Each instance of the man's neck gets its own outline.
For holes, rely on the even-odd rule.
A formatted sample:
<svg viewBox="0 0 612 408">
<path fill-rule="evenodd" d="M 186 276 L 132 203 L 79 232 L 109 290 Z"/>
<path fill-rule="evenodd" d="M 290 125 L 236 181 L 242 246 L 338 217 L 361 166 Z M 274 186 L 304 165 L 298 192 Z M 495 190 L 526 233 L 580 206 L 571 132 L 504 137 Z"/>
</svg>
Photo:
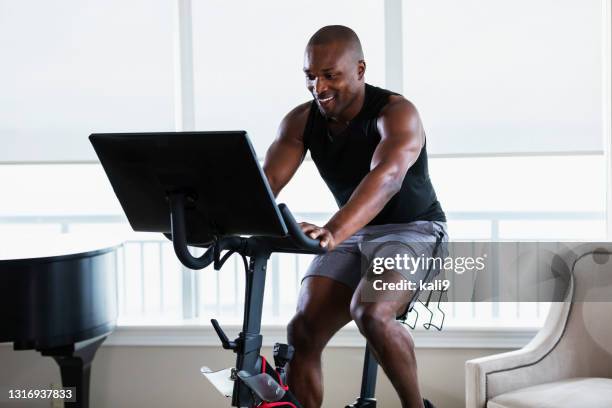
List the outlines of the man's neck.
<svg viewBox="0 0 612 408">
<path fill-rule="evenodd" d="M 334 121 L 339 123 L 348 125 L 359 113 L 364 105 L 365 97 L 365 83 L 363 83 L 358 93 L 354 99 L 348 107 L 336 117 L 331 117 L 330 120 Z"/>
</svg>

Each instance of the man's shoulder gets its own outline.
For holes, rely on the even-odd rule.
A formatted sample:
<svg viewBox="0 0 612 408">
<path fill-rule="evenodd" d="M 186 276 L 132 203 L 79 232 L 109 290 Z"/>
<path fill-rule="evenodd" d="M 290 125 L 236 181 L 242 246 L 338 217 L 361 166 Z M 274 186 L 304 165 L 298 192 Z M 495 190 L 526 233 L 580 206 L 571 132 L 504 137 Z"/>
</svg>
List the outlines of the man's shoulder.
<svg viewBox="0 0 612 408">
<path fill-rule="evenodd" d="M 420 135 L 420 139 L 424 141 L 425 135 L 419 113 L 413 103 L 401 95 L 391 95 L 388 102 L 379 113 L 377 120 L 377 127 L 382 137 L 393 135 L 404 135 L 411 133 Z"/>
<path fill-rule="evenodd" d="M 416 111 L 416 108 L 413 103 L 402 95 L 398 94 L 389 95 L 387 102 L 380 112 L 381 115 L 388 114 L 389 112 L 396 111 L 400 110 L 406 112 L 406 113 Z"/>
<path fill-rule="evenodd" d="M 309 115 L 312 103 L 313 102 L 309 101 L 296 106 L 290 111 L 285 115 L 284 121 L 304 121 L 305 122 Z"/>
<path fill-rule="evenodd" d="M 416 117 L 418 118 L 418 112 L 414 104 L 403 96 L 398 94 L 389 95 L 387 102 L 379 112 L 378 119 L 410 119 Z"/>
<path fill-rule="evenodd" d="M 310 101 L 301 104 L 297 106 L 287 113 L 283 119 L 280 126 L 281 130 L 281 134 L 288 134 L 293 137 L 301 138 L 306 124 L 308 119 L 312 103 Z"/>
<path fill-rule="evenodd" d="M 407 115 L 408 116 L 412 116 L 417 112 L 415 106 L 406 98 L 401 94 L 394 91 L 367 83 L 365 84 L 366 92 L 366 98 L 369 98 L 369 103 L 375 114 L 378 119 L 385 118 L 391 116 L 395 117 Z"/>
</svg>

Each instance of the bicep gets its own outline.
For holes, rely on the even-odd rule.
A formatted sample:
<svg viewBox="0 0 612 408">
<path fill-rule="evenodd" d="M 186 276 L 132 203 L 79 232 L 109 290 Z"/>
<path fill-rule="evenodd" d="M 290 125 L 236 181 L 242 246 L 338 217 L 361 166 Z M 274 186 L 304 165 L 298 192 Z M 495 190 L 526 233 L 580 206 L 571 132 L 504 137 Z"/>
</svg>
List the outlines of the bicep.
<svg viewBox="0 0 612 408">
<path fill-rule="evenodd" d="M 304 156 L 303 147 L 293 142 L 280 139 L 281 140 L 275 140 L 269 148 L 265 157 L 263 169 L 267 177 L 274 194 L 276 196 L 287 183 L 291 178 L 301 163 Z"/>
<path fill-rule="evenodd" d="M 378 129 L 381 136 L 381 140 L 374 153 L 371 164 L 371 170 L 377 169 L 380 171 L 388 172 L 391 176 L 403 179 L 408 170 L 417 159 L 420 153 L 424 140 L 422 126 L 416 110 L 412 104 L 405 100 L 403 100 L 386 109 L 383 115 L 379 118 L 378 125 Z"/>
</svg>

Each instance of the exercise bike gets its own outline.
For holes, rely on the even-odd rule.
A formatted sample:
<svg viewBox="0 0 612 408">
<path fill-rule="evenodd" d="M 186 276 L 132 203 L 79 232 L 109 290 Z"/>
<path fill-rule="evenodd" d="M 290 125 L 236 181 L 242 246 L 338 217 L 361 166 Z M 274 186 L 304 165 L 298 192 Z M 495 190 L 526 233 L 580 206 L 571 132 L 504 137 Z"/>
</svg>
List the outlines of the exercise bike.
<svg viewBox="0 0 612 408">
<path fill-rule="evenodd" d="M 291 345 L 276 343 L 273 354 L 274 366 L 259 352 L 262 346 L 261 323 L 267 262 L 272 253 L 320 254 L 326 251 L 317 241 L 305 235 L 286 206 L 275 201 L 246 132 L 208 132 L 93 134 L 90 139 L 132 228 L 136 231 L 162 232 L 171 240 L 175 253 L 182 264 L 191 269 L 202 269 L 212 264 L 218 271 L 232 254 L 238 254 L 243 260 L 246 274 L 243 328 L 236 339 L 230 340 L 216 319 L 211 321 L 223 348 L 236 353 L 236 366 L 224 374 L 221 381 L 231 383 L 231 407 L 300 408 L 300 404 L 287 386 L 285 367 L 292 357 L 294 349 Z M 360 397 L 346 408 L 376 408 L 374 394 L 378 363 L 366 345 Z M 187 246 L 205 248 L 205 252 L 197 257 L 191 254 Z M 215 386 L 220 389 L 218 376 L 208 375 Z"/>
</svg>

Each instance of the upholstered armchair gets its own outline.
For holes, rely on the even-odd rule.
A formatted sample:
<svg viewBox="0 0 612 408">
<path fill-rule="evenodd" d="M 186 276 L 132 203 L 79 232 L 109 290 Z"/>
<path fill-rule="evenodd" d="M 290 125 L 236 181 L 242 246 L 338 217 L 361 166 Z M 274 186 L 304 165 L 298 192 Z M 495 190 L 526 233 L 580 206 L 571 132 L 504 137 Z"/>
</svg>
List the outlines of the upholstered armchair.
<svg viewBox="0 0 612 408">
<path fill-rule="evenodd" d="M 562 408 L 569 407 L 608 408 L 612 406 L 612 243 L 598 244 L 583 244 L 559 254 L 559 261 L 565 263 L 569 276 L 569 286 L 563 302 L 553 303 L 542 330 L 521 350 L 466 361 L 466 408 Z M 599 301 L 582 302 L 586 299 Z M 607 298 L 609 302 L 601 302 Z"/>
</svg>

